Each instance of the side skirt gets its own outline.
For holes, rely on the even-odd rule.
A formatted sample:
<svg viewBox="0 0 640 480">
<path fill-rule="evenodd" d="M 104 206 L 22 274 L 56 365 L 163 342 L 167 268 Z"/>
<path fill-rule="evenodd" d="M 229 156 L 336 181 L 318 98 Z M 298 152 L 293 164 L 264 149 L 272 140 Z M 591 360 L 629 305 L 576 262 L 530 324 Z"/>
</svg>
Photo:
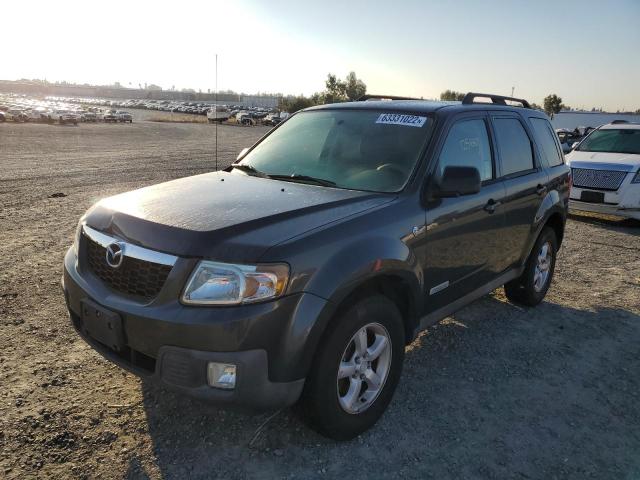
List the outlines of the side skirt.
<svg viewBox="0 0 640 480">
<path fill-rule="evenodd" d="M 474 301 L 489 293 L 521 275 L 524 269 L 524 266 L 508 270 L 489 283 L 484 285 L 477 289 L 458 299 L 450 304 L 443 307 L 422 317 L 416 330 L 414 335 L 454 313 Z"/>
</svg>

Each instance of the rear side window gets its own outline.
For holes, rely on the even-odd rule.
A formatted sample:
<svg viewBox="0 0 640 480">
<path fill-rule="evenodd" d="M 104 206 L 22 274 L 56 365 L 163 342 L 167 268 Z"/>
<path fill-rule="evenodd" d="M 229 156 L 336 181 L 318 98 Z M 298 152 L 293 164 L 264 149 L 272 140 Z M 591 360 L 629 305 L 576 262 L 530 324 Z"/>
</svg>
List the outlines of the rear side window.
<svg viewBox="0 0 640 480">
<path fill-rule="evenodd" d="M 544 154 L 547 160 L 548 165 L 552 167 L 563 164 L 563 159 L 558 150 L 554 135 L 555 135 L 551 130 L 547 121 L 539 118 L 530 118 L 531 122 L 537 142 Z"/>
<path fill-rule="evenodd" d="M 493 121 L 498 147 L 500 154 L 502 169 L 502 175 L 508 175 L 533 169 L 534 168 L 532 148 L 530 140 L 520 121 L 514 118 L 494 118 Z"/>
<path fill-rule="evenodd" d="M 492 157 L 486 125 L 483 119 L 472 119 L 459 121 L 453 125 L 448 134 L 447 138 L 440 154 L 439 163 L 439 171 L 441 176 L 447 166 L 459 166 L 474 167 L 479 170 L 482 181 L 493 179 L 493 172 Z"/>
</svg>

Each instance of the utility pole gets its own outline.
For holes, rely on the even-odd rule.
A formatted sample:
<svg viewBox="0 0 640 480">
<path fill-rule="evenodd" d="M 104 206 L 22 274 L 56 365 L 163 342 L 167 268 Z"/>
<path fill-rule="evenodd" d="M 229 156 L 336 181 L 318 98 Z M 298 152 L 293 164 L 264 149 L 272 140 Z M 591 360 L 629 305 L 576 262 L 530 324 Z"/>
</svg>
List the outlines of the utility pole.
<svg viewBox="0 0 640 480">
<path fill-rule="evenodd" d="M 217 112 L 218 90 L 218 56 L 216 52 L 215 59 L 215 91 L 214 110 L 215 132 L 215 167 L 216 173 L 218 170 L 218 129 Z"/>
</svg>

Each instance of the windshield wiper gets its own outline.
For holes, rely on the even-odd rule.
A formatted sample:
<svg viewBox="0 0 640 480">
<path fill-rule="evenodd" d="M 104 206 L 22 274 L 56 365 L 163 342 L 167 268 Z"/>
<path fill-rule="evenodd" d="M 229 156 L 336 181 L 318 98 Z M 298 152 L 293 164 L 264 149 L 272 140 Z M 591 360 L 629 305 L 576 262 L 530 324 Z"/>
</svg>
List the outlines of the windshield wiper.
<svg viewBox="0 0 640 480">
<path fill-rule="evenodd" d="M 302 183 L 313 183 L 317 185 L 331 187 L 336 186 L 336 183 L 330 180 L 315 177 L 306 175 L 293 174 L 291 175 L 269 175 L 269 178 L 280 180 L 287 181 Z"/>
<path fill-rule="evenodd" d="M 235 163 L 231 165 L 232 168 L 240 170 L 252 176 L 255 176 L 263 178 L 269 178 L 269 175 L 256 169 L 256 168 L 248 164 Z"/>
</svg>

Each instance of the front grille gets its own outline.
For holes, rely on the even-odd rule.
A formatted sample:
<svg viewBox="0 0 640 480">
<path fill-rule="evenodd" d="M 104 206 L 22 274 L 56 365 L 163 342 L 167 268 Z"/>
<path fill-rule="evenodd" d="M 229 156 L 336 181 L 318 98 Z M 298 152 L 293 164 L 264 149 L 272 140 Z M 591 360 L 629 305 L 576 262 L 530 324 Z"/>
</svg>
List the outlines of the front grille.
<svg viewBox="0 0 640 480">
<path fill-rule="evenodd" d="M 590 188 L 602 190 L 609 190 L 614 191 L 618 189 L 628 172 L 611 170 L 599 170 L 579 168 L 573 168 L 572 173 L 573 185 L 582 188 Z"/>
<path fill-rule="evenodd" d="M 87 247 L 87 264 L 94 274 L 113 290 L 148 301 L 156 297 L 164 285 L 172 267 L 167 265 L 160 264 L 125 256 L 120 267 L 114 268 L 108 265 L 106 261 L 106 248 L 85 235 Z"/>
</svg>

